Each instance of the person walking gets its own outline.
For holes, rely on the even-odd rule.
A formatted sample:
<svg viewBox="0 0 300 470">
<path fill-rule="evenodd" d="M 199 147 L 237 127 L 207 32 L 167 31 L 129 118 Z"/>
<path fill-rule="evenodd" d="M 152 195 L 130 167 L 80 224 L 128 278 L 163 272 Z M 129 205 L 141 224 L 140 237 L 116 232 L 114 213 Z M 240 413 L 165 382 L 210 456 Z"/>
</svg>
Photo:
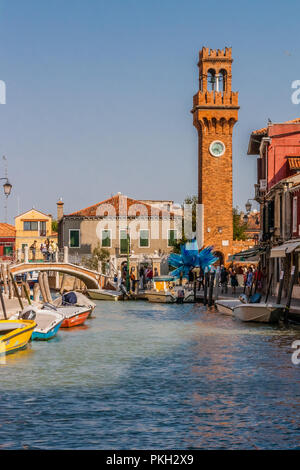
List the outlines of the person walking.
<svg viewBox="0 0 300 470">
<path fill-rule="evenodd" d="M 246 293 L 249 297 L 250 294 L 253 281 L 253 271 L 252 267 L 249 267 L 248 269 L 246 283 Z"/>
<path fill-rule="evenodd" d="M 237 274 L 233 267 L 230 273 L 230 281 L 232 289 L 232 294 L 236 294 L 236 288 L 238 285 Z"/>
<path fill-rule="evenodd" d="M 135 292 L 136 282 L 136 278 L 134 273 L 134 269 L 132 266 L 130 274 L 131 288 L 132 292 Z"/>
<path fill-rule="evenodd" d="M 40 250 L 42 254 L 44 261 L 46 261 L 47 255 L 47 251 L 46 240 L 45 242 L 41 244 Z"/>
<path fill-rule="evenodd" d="M 228 290 L 228 272 L 225 266 L 222 266 L 221 271 L 220 279 L 221 283 L 221 293 L 223 293 L 227 294 Z"/>
<path fill-rule="evenodd" d="M 32 253 L 32 260 L 34 261 L 36 260 L 36 256 L 37 242 L 35 239 L 32 245 L 31 245 L 30 249 Z"/>
</svg>

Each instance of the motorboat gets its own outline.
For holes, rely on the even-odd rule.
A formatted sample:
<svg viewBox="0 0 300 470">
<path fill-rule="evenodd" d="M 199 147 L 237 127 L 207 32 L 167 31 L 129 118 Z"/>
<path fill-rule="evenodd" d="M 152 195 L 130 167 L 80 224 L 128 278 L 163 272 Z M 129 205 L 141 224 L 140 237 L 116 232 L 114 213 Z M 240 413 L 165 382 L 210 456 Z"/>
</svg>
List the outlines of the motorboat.
<svg viewBox="0 0 300 470">
<path fill-rule="evenodd" d="M 52 304 L 58 308 L 64 306 L 64 307 L 68 306 L 75 307 L 73 306 L 80 307 L 88 307 L 90 310 L 90 315 L 91 315 L 96 306 L 96 304 L 86 296 L 80 292 L 71 291 L 63 294 L 56 298 L 52 303 Z"/>
<path fill-rule="evenodd" d="M 168 291 L 160 291 L 150 290 L 152 291 L 147 291 L 145 294 L 149 302 L 162 303 L 175 303 L 177 300 L 177 296 L 175 296 L 172 292 Z"/>
<path fill-rule="evenodd" d="M 153 288 L 150 290 L 146 290 L 145 294 L 149 302 L 162 303 L 175 303 L 177 300 L 177 293 L 172 290 L 174 279 L 174 277 L 170 276 L 158 276 L 153 278 Z"/>
<path fill-rule="evenodd" d="M 63 320 L 60 328 L 70 328 L 76 326 L 82 325 L 87 320 L 90 315 L 91 311 L 90 307 L 67 306 L 55 307 L 53 304 L 45 303 L 42 308 L 42 309 L 47 311 L 52 310 L 59 314 L 63 315 Z"/>
<path fill-rule="evenodd" d="M 88 289 L 87 292 L 89 297 L 94 300 L 112 300 L 114 301 L 123 300 L 125 294 L 119 291 L 110 290 L 106 289 Z"/>
<path fill-rule="evenodd" d="M 240 300 L 236 299 L 224 299 L 220 300 L 216 300 L 215 302 L 215 306 L 216 306 L 218 312 L 227 315 L 232 316 L 233 314 L 233 308 L 239 305 L 244 305 Z"/>
<path fill-rule="evenodd" d="M 33 331 L 31 338 L 33 340 L 48 340 L 56 336 L 58 331 L 61 326 L 64 319 L 63 315 L 57 312 L 52 309 L 45 309 L 37 307 L 38 306 L 29 305 L 18 315 L 16 319 L 20 320 L 27 319 L 35 320 L 36 326 Z"/>
<path fill-rule="evenodd" d="M 285 311 L 285 306 L 280 304 L 264 303 L 246 303 L 242 304 L 233 308 L 233 316 L 239 320 L 246 322 L 274 323 L 278 322 Z"/>
<path fill-rule="evenodd" d="M 216 300 L 215 303 L 218 312 L 227 315 L 232 316 L 233 314 L 233 309 L 238 306 L 248 304 L 256 304 L 260 302 L 261 298 L 261 294 L 257 293 L 254 293 L 248 300 L 248 298 L 245 294 L 241 294 L 238 299 L 224 299 Z"/>
<path fill-rule="evenodd" d="M 36 325 L 35 321 L 31 320 L 0 320 L 0 356 L 14 353 L 20 350 L 25 348 L 30 340 L 33 332 Z"/>
</svg>

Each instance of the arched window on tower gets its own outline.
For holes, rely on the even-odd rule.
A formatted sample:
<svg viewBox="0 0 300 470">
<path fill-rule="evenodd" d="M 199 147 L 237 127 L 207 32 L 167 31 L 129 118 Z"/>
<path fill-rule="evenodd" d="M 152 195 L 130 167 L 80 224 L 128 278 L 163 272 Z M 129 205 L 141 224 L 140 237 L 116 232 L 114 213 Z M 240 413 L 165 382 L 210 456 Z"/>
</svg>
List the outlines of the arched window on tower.
<svg viewBox="0 0 300 470">
<path fill-rule="evenodd" d="M 227 88 L 227 71 L 223 69 L 219 71 L 219 90 L 225 92 Z"/>
<path fill-rule="evenodd" d="M 207 90 L 210 91 L 215 91 L 216 89 L 216 73 L 214 69 L 209 69 L 207 73 Z"/>
</svg>

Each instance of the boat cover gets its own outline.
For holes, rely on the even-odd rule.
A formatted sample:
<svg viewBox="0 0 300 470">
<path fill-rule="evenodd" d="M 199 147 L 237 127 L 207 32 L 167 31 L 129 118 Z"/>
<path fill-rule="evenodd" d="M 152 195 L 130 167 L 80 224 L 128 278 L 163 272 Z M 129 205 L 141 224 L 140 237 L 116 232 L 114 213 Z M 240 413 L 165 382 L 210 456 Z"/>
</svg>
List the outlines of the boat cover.
<svg viewBox="0 0 300 470">
<path fill-rule="evenodd" d="M 62 296 L 62 305 L 75 305 L 77 302 L 77 297 L 75 293 L 76 292 L 68 292 Z"/>
</svg>

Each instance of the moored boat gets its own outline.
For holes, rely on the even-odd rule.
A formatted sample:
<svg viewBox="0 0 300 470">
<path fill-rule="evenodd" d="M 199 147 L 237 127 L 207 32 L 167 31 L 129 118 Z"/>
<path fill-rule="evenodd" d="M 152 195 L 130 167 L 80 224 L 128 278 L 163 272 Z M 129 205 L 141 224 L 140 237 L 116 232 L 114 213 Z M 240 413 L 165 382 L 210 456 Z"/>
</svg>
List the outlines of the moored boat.
<svg viewBox="0 0 300 470">
<path fill-rule="evenodd" d="M 146 296 L 149 302 L 164 303 L 176 303 L 177 299 L 176 293 L 171 292 L 171 287 L 174 281 L 174 276 L 158 276 L 153 278 L 153 288 L 145 292 L 145 296 Z"/>
<path fill-rule="evenodd" d="M 88 307 L 90 310 L 90 315 L 91 315 L 96 306 L 96 304 L 86 296 L 80 292 L 79 292 L 69 291 L 71 292 L 66 292 L 55 299 L 51 304 L 58 308 L 68 306 L 75 307 L 73 306 L 80 307 Z"/>
<path fill-rule="evenodd" d="M 220 299 L 222 300 L 217 300 L 215 301 L 215 305 L 216 307 L 218 312 L 223 314 L 232 316 L 233 314 L 233 308 L 237 306 L 242 305 L 242 303 L 240 300 L 236 299 Z"/>
<path fill-rule="evenodd" d="M 268 304 L 264 303 L 260 304 L 254 304 L 250 303 L 246 304 L 240 303 L 242 304 L 233 308 L 233 316 L 238 319 L 244 322 L 275 323 L 279 321 L 285 310 L 285 306 L 280 304 Z"/>
<path fill-rule="evenodd" d="M 31 320 L 0 320 L 0 355 L 12 354 L 20 350 L 25 348 L 30 340 L 34 329 L 36 325 L 35 321 Z"/>
<path fill-rule="evenodd" d="M 145 294 L 148 299 L 149 302 L 162 303 L 174 303 L 177 301 L 177 297 L 174 295 L 169 291 L 157 291 L 153 290 L 151 291 L 147 291 Z"/>
<path fill-rule="evenodd" d="M 111 300 L 115 301 L 122 300 L 124 296 L 124 294 L 120 292 L 111 290 L 101 289 L 88 289 L 87 292 L 90 298 L 94 300 Z"/>
<path fill-rule="evenodd" d="M 63 316 L 63 320 L 61 326 L 61 328 L 70 328 L 76 326 L 82 325 L 87 320 L 90 315 L 91 311 L 91 308 L 87 307 L 78 307 L 66 306 L 56 307 L 56 311 Z"/>
<path fill-rule="evenodd" d="M 36 306 L 30 305 L 23 310 L 20 314 L 10 318 L 21 320 L 26 319 L 30 319 L 35 321 L 36 325 L 32 334 L 31 339 L 34 340 L 48 340 L 53 338 L 57 333 L 64 319 L 62 315 L 52 309 L 42 309 Z"/>
</svg>

